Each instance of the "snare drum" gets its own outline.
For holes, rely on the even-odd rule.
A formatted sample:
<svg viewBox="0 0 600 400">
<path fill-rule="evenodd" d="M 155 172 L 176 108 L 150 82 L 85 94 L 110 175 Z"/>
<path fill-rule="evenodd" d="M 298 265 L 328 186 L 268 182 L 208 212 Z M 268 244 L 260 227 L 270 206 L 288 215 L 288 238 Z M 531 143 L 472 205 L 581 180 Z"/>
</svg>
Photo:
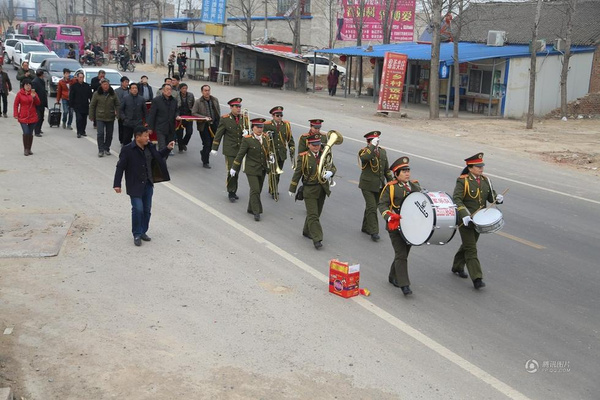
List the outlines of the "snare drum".
<svg viewBox="0 0 600 400">
<path fill-rule="evenodd" d="M 475 229 L 479 234 L 492 233 L 499 231 L 503 228 L 504 224 L 503 216 L 500 210 L 492 207 L 479 210 L 473 214 L 472 219 L 475 226 Z"/>
<path fill-rule="evenodd" d="M 400 231 L 406 242 L 412 245 L 432 244 L 437 245 L 443 245 L 449 242 L 456 233 L 458 216 L 457 207 L 454 203 L 450 195 L 444 192 L 413 192 L 406 197 L 402 205 L 400 212 L 402 217 L 400 221 Z"/>
</svg>

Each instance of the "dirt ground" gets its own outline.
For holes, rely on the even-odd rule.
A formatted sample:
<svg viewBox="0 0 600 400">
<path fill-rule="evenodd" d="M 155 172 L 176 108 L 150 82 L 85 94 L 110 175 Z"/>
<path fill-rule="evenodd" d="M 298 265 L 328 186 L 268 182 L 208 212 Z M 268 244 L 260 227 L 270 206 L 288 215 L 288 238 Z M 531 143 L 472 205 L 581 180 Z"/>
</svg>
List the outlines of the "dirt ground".
<svg viewBox="0 0 600 400">
<path fill-rule="evenodd" d="M 438 121 L 422 120 L 426 117 L 410 117 L 402 125 L 417 130 L 424 130 L 440 136 L 459 136 L 468 137 L 474 141 L 520 152 L 545 161 L 568 166 L 591 175 L 600 176 L 600 121 L 596 118 L 572 119 L 564 122 L 557 119 L 537 119 L 532 130 L 525 129 L 525 121 L 497 119 L 490 119 L 442 118 Z"/>
</svg>

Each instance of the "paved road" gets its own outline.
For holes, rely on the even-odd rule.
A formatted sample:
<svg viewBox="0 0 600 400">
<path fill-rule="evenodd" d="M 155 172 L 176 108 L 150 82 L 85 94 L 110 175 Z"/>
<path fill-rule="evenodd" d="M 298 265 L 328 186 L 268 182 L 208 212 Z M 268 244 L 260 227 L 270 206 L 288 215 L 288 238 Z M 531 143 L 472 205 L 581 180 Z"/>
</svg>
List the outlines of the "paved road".
<svg viewBox="0 0 600 400">
<path fill-rule="evenodd" d="M 246 212 L 247 184 L 244 176 L 240 178 L 239 203 L 229 204 L 224 188 L 225 170 L 222 155 L 212 159 L 212 170 L 200 168 L 198 136 L 194 137 L 187 153 L 168 159 L 172 182 L 156 186 L 151 232 L 155 240 L 137 250 L 130 241 L 128 199 L 111 192 L 116 157 L 97 159 L 93 137 L 76 139 L 73 132 L 46 128 L 47 136 L 34 142 L 35 157 L 22 157 L 13 120 L 0 120 L 3 143 L 0 182 L 5 189 L 3 211 L 71 211 L 80 217 L 60 256 L 55 259 L 0 263 L 3 296 L 17 332 L 25 386 L 36 399 L 47 393 L 91 393 L 93 398 L 109 398 L 111 393 L 143 398 L 168 393 L 203 398 L 330 398 L 352 395 L 359 398 L 498 398 L 591 399 L 596 397 L 599 326 L 598 287 L 599 188 L 597 180 L 560 167 L 530 160 L 501 149 L 471 144 L 464 138 L 444 138 L 402 129 L 401 121 L 376 118 L 368 111 L 357 111 L 356 101 L 270 90 L 213 86 L 225 112 L 227 99 L 240 95 L 253 115 L 265 115 L 272 105 L 285 105 L 285 118 L 292 122 L 295 137 L 307 130 L 308 118 L 324 118 L 324 130 L 335 129 L 344 134 L 344 144 L 333 148 L 338 184 L 326 202 L 323 217 L 325 249 L 317 252 L 301 234 L 305 208 L 286 195 L 291 172 L 285 165 L 279 204 L 263 195 L 264 214 L 259 224 Z M 378 244 L 360 232 L 363 205 L 358 186 L 357 154 L 366 131 L 383 130 L 382 144 L 395 157 L 409 154 L 414 177 L 427 189 L 451 192 L 463 158 L 484 150 L 488 173 L 499 191 L 510 188 L 502 210 L 507 225 L 499 234 L 481 236 L 480 252 L 487 289 L 475 292 L 469 280 L 458 279 L 450 273 L 451 259 L 461 241 L 458 237 L 445 246 L 414 247 L 408 262 L 414 295 L 407 299 L 385 279 L 394 253 L 384 231 Z M 371 289 L 372 297 L 344 300 L 327 294 L 327 263 L 331 257 L 361 263 L 361 286 Z M 543 371 L 546 364 L 566 363 L 570 371 Z M 537 373 L 525 370 L 528 359 L 540 364 Z M 41 371 L 54 376 L 52 384 L 34 367 L 42 365 Z M 149 73 L 151 83 L 160 78 Z M 199 94 L 199 83 L 190 88 Z"/>
</svg>

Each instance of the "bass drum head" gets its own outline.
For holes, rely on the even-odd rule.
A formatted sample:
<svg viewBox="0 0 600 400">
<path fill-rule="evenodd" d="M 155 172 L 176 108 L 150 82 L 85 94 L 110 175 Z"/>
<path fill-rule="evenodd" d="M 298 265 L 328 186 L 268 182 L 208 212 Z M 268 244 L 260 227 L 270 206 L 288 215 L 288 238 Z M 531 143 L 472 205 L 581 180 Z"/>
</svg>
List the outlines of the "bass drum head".
<svg viewBox="0 0 600 400">
<path fill-rule="evenodd" d="M 401 234 L 408 243 L 414 245 L 421 245 L 428 241 L 432 234 L 433 227 L 435 224 L 435 214 L 429 197 L 420 192 L 413 192 L 406 197 L 400 210 L 401 218 L 400 222 Z"/>
</svg>

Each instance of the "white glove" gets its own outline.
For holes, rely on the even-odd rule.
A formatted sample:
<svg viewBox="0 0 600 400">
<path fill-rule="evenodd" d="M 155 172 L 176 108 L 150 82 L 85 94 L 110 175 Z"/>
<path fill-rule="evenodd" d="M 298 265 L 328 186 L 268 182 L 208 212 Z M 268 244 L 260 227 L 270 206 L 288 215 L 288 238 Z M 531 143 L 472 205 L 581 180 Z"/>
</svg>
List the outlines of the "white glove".
<svg viewBox="0 0 600 400">
<path fill-rule="evenodd" d="M 232 177 L 234 177 L 236 174 L 236 170 L 232 168 L 231 168 L 229 172 Z"/>
<path fill-rule="evenodd" d="M 496 203 L 498 204 L 502 204 L 503 202 L 503 196 L 502 194 L 498 194 L 496 197 Z"/>
<path fill-rule="evenodd" d="M 242 131 L 243 135 L 248 135 L 249 133 L 250 132 L 246 129 L 245 129 Z"/>
<path fill-rule="evenodd" d="M 461 220 L 463 220 L 463 224 L 466 228 L 468 226 L 471 221 L 472 223 L 472 219 L 471 216 L 466 216 Z"/>
<path fill-rule="evenodd" d="M 331 171 L 326 171 L 324 175 L 324 179 L 329 179 L 333 176 L 333 172 Z"/>
<path fill-rule="evenodd" d="M 211 150 L 210 153 L 210 155 L 217 155 L 217 151 L 215 150 Z"/>
<path fill-rule="evenodd" d="M 380 138 L 378 137 L 376 137 L 371 140 L 371 144 L 374 146 L 377 146 L 379 144 Z"/>
<path fill-rule="evenodd" d="M 290 197 L 294 197 L 295 195 L 295 193 L 290 191 L 288 193 Z"/>
</svg>

